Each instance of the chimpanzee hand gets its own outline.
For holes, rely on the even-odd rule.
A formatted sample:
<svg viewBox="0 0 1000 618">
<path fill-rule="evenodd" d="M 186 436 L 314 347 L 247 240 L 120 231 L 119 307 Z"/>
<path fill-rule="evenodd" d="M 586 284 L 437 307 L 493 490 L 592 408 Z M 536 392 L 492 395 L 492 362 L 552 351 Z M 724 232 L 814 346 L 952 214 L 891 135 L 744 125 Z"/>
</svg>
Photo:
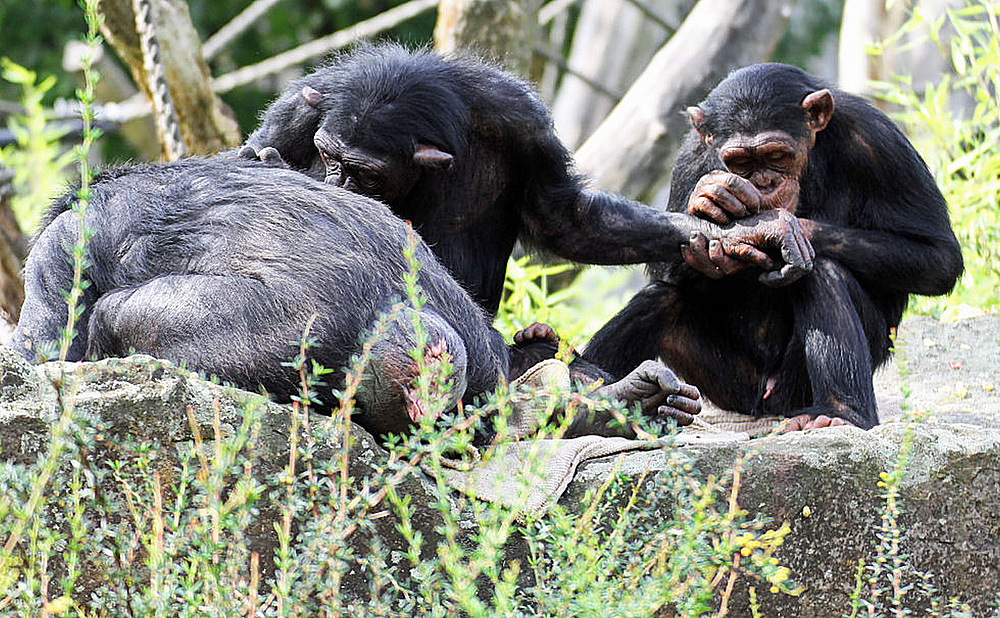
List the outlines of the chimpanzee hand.
<svg viewBox="0 0 1000 618">
<path fill-rule="evenodd" d="M 721 241 L 717 239 L 709 240 L 702 232 L 694 231 L 690 237 L 690 242 L 682 246 L 682 257 L 693 268 L 702 274 L 714 280 L 750 267 L 757 266 L 767 270 L 772 267 L 771 260 L 765 255 L 767 262 L 762 264 L 760 260 L 743 262 L 726 254 L 723 249 Z"/>
<path fill-rule="evenodd" d="M 668 367 L 657 361 L 645 360 L 637 368 L 620 380 L 596 390 L 597 395 L 629 402 L 639 401 L 644 414 L 653 415 L 660 419 L 672 418 L 680 425 L 685 426 L 693 423 L 693 416 L 701 411 L 700 393 L 696 387 L 683 383 Z"/>
<path fill-rule="evenodd" d="M 285 168 L 289 167 L 282 158 L 278 150 L 272 147 L 267 147 L 263 148 L 258 152 L 255 147 L 248 145 L 244 145 L 239 149 L 237 154 L 241 158 L 249 160 L 259 160 L 270 165 Z"/>
<path fill-rule="evenodd" d="M 762 201 L 760 192 L 749 180 L 725 170 L 713 170 L 700 178 L 689 196 L 687 211 L 690 215 L 712 221 L 720 225 L 725 225 L 736 219 L 741 219 L 759 212 Z"/>
<path fill-rule="evenodd" d="M 520 345 L 524 345 L 532 343 L 547 342 L 555 344 L 559 344 L 559 337 L 549 324 L 535 322 L 516 333 L 513 338 L 515 344 Z"/>
<path fill-rule="evenodd" d="M 796 216 L 783 209 L 765 210 L 754 216 L 738 220 L 722 229 L 719 241 L 723 252 L 728 256 L 742 262 L 766 269 L 759 277 L 760 283 L 773 287 L 787 285 L 797 280 L 812 270 L 815 252 L 803 227 Z M 784 264 L 778 269 L 773 269 L 773 261 L 765 252 L 766 248 L 779 251 Z M 710 241 L 708 255 L 712 255 L 712 245 Z"/>
</svg>

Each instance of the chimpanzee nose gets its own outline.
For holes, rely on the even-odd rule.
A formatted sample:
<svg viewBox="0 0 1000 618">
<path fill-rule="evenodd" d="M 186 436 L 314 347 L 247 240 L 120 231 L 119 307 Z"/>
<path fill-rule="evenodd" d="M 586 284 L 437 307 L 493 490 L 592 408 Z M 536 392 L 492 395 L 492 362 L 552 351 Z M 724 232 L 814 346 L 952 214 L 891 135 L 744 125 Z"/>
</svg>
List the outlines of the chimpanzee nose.
<svg viewBox="0 0 1000 618">
<path fill-rule="evenodd" d="M 776 184 L 775 179 L 772 175 L 761 172 L 755 172 L 750 179 L 751 183 L 760 191 L 766 193 L 772 191 Z"/>
</svg>

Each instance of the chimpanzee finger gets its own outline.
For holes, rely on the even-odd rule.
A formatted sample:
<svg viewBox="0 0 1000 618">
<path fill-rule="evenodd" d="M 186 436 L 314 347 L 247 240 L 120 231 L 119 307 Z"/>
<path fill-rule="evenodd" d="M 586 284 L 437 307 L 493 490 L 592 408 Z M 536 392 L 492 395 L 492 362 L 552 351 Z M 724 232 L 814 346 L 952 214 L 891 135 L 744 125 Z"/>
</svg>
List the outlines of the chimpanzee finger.
<svg viewBox="0 0 1000 618">
<path fill-rule="evenodd" d="M 782 431 L 784 433 L 795 431 L 800 431 L 806 428 L 806 425 L 813 419 L 807 414 L 801 414 L 797 416 L 790 418 L 788 422 L 784 427 Z"/>
<path fill-rule="evenodd" d="M 810 272 L 811 268 L 805 268 L 801 266 L 789 264 L 785 264 L 779 269 L 762 273 L 757 280 L 762 284 L 769 287 L 781 287 L 789 285 L 800 279 Z"/>
<path fill-rule="evenodd" d="M 278 150 L 272 147 L 266 147 L 261 149 L 257 156 L 263 162 L 273 165 L 284 165 L 284 162 Z"/>
<path fill-rule="evenodd" d="M 796 235 L 790 231 L 784 235 L 781 244 L 781 254 L 785 263 L 780 269 L 763 273 L 758 279 L 761 283 L 770 287 L 779 287 L 791 284 L 812 270 L 813 264 L 808 251 L 803 252 Z"/>
<path fill-rule="evenodd" d="M 253 146 L 247 145 L 242 145 L 238 151 L 237 156 L 240 158 L 250 160 L 258 160 L 258 154 L 256 150 Z"/>
<path fill-rule="evenodd" d="M 701 396 L 700 391 L 696 386 L 682 382 L 680 382 L 677 394 L 685 398 L 695 400 L 699 400 Z M 700 409 L 700 403 L 699 405 L 699 411 Z"/>
<path fill-rule="evenodd" d="M 662 406 L 657 409 L 657 418 L 660 420 L 664 420 L 668 418 L 672 419 L 680 426 L 687 426 L 693 423 L 694 419 L 694 416 L 681 410 L 667 406 Z"/>
<path fill-rule="evenodd" d="M 676 409 L 692 415 L 699 414 L 702 408 L 702 403 L 698 397 L 689 397 L 685 396 L 680 393 L 676 393 L 666 397 L 662 405 L 668 407 Z"/>
<path fill-rule="evenodd" d="M 514 334 L 514 342 L 520 344 L 543 341 L 547 341 L 553 343 L 558 343 L 559 339 L 553 328 L 549 324 L 535 322 Z"/>
<path fill-rule="evenodd" d="M 811 270 L 815 256 L 815 251 L 805 231 L 800 228 L 793 234 L 797 244 L 798 251 L 803 257 L 804 264 L 806 268 Z"/>
<path fill-rule="evenodd" d="M 734 245 L 726 248 L 726 254 L 733 256 L 741 262 L 767 270 L 774 268 L 774 262 L 766 253 L 747 243 L 738 243 Z"/>
<path fill-rule="evenodd" d="M 704 187 L 700 194 L 711 200 L 716 206 L 724 211 L 726 215 L 727 222 L 736 219 L 745 218 L 749 213 L 747 206 L 735 195 L 730 191 L 725 180 L 724 181 Z"/>
<path fill-rule="evenodd" d="M 757 214 L 760 210 L 762 200 L 759 190 L 747 179 L 737 175 L 728 173 L 723 182 L 725 187 L 728 191 L 740 204 L 743 210 L 749 215 Z"/>
<path fill-rule="evenodd" d="M 744 265 L 739 261 L 727 255 L 723 249 L 722 243 L 718 240 L 713 240 L 709 242 L 708 249 L 709 258 L 716 269 L 726 275 L 736 272 L 744 268 Z"/>
<path fill-rule="evenodd" d="M 717 205 L 710 196 L 702 195 L 694 195 L 690 201 L 688 207 L 688 214 L 696 217 L 714 222 L 720 225 L 727 225 L 730 221 L 729 217 L 724 210 Z"/>
<path fill-rule="evenodd" d="M 690 237 L 690 242 L 682 250 L 682 256 L 689 265 L 700 273 L 710 278 L 717 279 L 725 275 L 712 262 L 709 256 L 707 238 L 699 232 L 693 232 Z"/>
<path fill-rule="evenodd" d="M 844 419 L 837 417 L 831 417 L 822 413 L 805 425 L 804 429 L 814 429 L 846 425 L 851 424 Z"/>
</svg>

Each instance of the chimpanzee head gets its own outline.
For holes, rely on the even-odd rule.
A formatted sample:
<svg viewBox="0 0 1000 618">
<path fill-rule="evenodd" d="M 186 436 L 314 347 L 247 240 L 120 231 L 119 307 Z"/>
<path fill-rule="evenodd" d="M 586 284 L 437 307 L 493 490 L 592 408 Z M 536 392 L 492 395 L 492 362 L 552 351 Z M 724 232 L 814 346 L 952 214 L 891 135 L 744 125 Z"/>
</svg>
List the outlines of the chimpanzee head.
<svg viewBox="0 0 1000 618">
<path fill-rule="evenodd" d="M 326 182 L 379 199 L 392 206 L 403 200 L 425 174 L 445 173 L 464 152 L 470 115 L 458 93 L 453 72 L 447 72 L 443 58 L 427 52 L 414 52 L 389 46 L 372 53 L 373 48 L 357 50 L 337 65 L 338 83 L 330 92 L 321 93 L 307 87 L 302 94 L 307 103 L 323 111 L 322 122 L 313 140 L 326 167 Z"/>
<path fill-rule="evenodd" d="M 692 123 L 705 144 L 716 152 L 726 169 L 749 180 L 761 193 L 763 209 L 783 208 L 794 212 L 798 201 L 801 178 L 806 169 L 811 148 L 815 145 L 817 133 L 823 130 L 830 121 L 834 111 L 834 99 L 831 90 L 813 77 L 796 67 L 775 63 L 764 63 L 737 70 L 719 84 L 699 106 L 687 109 Z"/>
</svg>

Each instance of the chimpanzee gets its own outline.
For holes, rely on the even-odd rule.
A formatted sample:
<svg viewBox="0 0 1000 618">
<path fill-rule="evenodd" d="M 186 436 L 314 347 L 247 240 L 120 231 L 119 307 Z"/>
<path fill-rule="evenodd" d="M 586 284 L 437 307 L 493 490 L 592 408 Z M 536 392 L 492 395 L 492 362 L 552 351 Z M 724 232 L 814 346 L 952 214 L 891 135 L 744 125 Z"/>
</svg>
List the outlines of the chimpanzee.
<svg viewBox="0 0 1000 618">
<path fill-rule="evenodd" d="M 296 172 L 255 162 L 236 163 L 220 157 L 114 168 L 97 176 L 86 212 L 85 225 L 91 231 L 78 336 L 69 351 L 69 360 L 117 356 L 136 351 L 179 362 L 248 389 L 262 386 L 279 400 L 289 400 L 299 389 L 295 371 L 285 363 L 293 358 L 305 330 L 315 342 L 309 355 L 327 368 L 345 368 L 382 312 L 391 316 L 372 351 L 372 363 L 358 394 L 359 423 L 374 433 L 401 432 L 426 412 L 413 388 L 417 365 L 410 353 L 415 346 L 413 319 L 419 317 L 428 332 L 427 362 L 452 361 L 453 403 L 492 389 L 507 375 L 510 358 L 501 336 L 490 327 L 487 317 L 421 241 L 414 248 L 419 265 L 419 290 L 425 301 L 417 317 L 413 308 L 392 310 L 404 298 L 408 228 L 383 205 L 365 197 L 306 178 Z M 69 210 L 76 197 L 72 192 L 54 204 L 28 256 L 25 272 L 26 300 L 11 344 L 31 359 L 66 325 L 67 305 L 64 296 L 74 278 L 67 256 L 80 235 L 77 215 Z M 680 382 L 660 363 L 645 363 L 624 380 L 604 386 L 599 394 L 642 403 L 644 410 L 658 418 L 670 417 L 685 425 L 700 408 L 697 390 Z M 605 416 L 579 417 L 572 427 L 578 433 L 629 433 L 629 429 L 608 429 Z M 343 377 L 330 386 L 343 387 Z"/>
<path fill-rule="evenodd" d="M 792 429 L 850 423 L 866 429 L 878 423 L 871 373 L 890 356 L 890 330 L 898 325 L 910 293 L 933 295 L 948 293 L 963 270 L 960 248 L 950 226 L 947 205 L 921 157 L 890 119 L 859 97 L 836 90 L 795 67 L 772 63 L 741 68 L 722 81 L 699 106 L 688 109 L 692 125 L 672 176 L 669 209 L 722 223 L 740 224 L 745 216 L 797 216 L 815 255 L 813 272 L 786 286 L 716 242 L 696 234 L 684 251 L 686 263 L 653 265 L 653 282 L 638 294 L 589 343 L 585 356 L 616 375 L 643 359 L 659 357 L 721 408 L 757 415 L 775 414 L 793 417 Z"/>
<path fill-rule="evenodd" d="M 564 145 L 556 138 L 548 109 L 527 83 L 497 68 L 465 56 L 445 57 L 426 50 L 413 52 L 393 44 L 362 47 L 294 83 L 267 111 L 241 151 L 242 156 L 285 162 L 296 170 L 386 202 L 400 218 L 409 220 L 445 266 L 491 316 L 496 313 L 501 299 L 506 263 L 516 239 L 574 261 L 601 264 L 681 260 L 681 246 L 698 229 L 718 239 L 723 232 L 683 213 L 666 213 L 614 195 L 586 190 Z M 794 279 L 812 267 L 793 240 L 798 231 L 787 229 L 788 222 L 761 221 L 759 226 L 730 229 L 729 235 L 745 234 L 743 245 L 782 250 L 784 263 L 775 276 Z M 750 257 L 766 268 L 773 265 L 761 252 Z"/>
</svg>

